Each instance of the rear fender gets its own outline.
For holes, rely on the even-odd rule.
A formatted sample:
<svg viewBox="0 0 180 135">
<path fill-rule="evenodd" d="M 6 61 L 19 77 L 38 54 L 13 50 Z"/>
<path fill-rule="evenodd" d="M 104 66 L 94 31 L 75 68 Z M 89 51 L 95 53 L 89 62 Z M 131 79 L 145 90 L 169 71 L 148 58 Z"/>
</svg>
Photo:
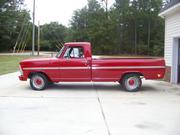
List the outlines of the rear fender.
<svg viewBox="0 0 180 135">
<path fill-rule="evenodd" d="M 144 76 L 141 72 L 137 71 L 131 71 L 127 72 L 124 72 L 120 77 L 120 82 L 124 77 L 125 76 L 128 74 L 135 74 L 141 77 L 145 77 Z"/>
</svg>

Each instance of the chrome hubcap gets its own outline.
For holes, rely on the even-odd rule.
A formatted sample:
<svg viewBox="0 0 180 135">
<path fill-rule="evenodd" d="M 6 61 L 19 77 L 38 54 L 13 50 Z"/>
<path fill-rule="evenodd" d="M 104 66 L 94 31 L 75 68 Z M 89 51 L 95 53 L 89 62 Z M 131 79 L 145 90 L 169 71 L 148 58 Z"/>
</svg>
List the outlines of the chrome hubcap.
<svg viewBox="0 0 180 135">
<path fill-rule="evenodd" d="M 43 78 L 39 76 L 34 76 L 32 79 L 33 86 L 38 89 L 39 89 L 43 88 L 45 84 Z"/>
<path fill-rule="evenodd" d="M 137 88 L 139 85 L 139 79 L 136 77 L 131 77 L 127 79 L 125 83 L 126 86 L 129 91 L 130 89 L 130 91 Z"/>
</svg>

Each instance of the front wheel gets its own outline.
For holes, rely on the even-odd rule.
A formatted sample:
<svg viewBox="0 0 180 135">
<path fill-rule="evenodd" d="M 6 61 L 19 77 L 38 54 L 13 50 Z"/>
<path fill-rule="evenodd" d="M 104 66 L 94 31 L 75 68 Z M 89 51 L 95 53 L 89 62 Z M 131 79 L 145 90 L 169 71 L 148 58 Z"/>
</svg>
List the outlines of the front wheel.
<svg viewBox="0 0 180 135">
<path fill-rule="evenodd" d="M 128 74 L 124 76 L 121 82 L 122 85 L 125 90 L 129 92 L 134 92 L 138 91 L 141 87 L 142 83 L 140 76 L 136 74 Z"/>
<path fill-rule="evenodd" d="M 48 80 L 46 76 L 40 73 L 36 73 L 32 75 L 30 79 L 30 85 L 33 90 L 35 90 L 39 91 L 43 90 L 47 87 L 48 83 Z"/>
</svg>

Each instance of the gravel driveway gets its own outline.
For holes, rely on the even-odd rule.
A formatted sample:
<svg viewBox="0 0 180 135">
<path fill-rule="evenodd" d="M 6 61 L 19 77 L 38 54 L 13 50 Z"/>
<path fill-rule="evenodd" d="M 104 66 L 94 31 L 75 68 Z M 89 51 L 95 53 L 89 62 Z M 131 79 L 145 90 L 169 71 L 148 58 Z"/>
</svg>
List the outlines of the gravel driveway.
<svg viewBox="0 0 180 135">
<path fill-rule="evenodd" d="M 53 86 L 44 91 L 34 91 L 30 89 L 28 82 L 20 82 L 18 79 L 18 73 L 14 73 L 0 76 L 0 135 L 180 135 L 180 87 L 163 82 L 157 81 L 143 81 L 143 86 L 141 91 L 134 93 L 130 93 L 123 91 L 120 85 L 116 83 L 60 83 Z"/>
</svg>

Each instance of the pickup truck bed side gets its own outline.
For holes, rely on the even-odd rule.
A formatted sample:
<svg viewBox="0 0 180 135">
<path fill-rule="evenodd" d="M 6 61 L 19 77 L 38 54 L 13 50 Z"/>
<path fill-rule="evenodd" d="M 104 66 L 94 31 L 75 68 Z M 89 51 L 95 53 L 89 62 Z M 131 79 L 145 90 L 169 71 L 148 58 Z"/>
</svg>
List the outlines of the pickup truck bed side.
<svg viewBox="0 0 180 135">
<path fill-rule="evenodd" d="M 93 59 L 92 62 L 92 80 L 95 81 L 102 80 L 103 77 L 104 79 L 103 81 L 107 80 L 108 81 L 119 81 L 120 78 L 124 75 L 128 73 L 137 73 L 147 79 L 158 79 L 163 77 L 165 72 L 164 68 L 166 67 L 162 66 L 165 64 L 163 59 L 157 58 L 155 59 L 149 58 L 110 58 L 106 58 L 102 59 Z"/>
</svg>

